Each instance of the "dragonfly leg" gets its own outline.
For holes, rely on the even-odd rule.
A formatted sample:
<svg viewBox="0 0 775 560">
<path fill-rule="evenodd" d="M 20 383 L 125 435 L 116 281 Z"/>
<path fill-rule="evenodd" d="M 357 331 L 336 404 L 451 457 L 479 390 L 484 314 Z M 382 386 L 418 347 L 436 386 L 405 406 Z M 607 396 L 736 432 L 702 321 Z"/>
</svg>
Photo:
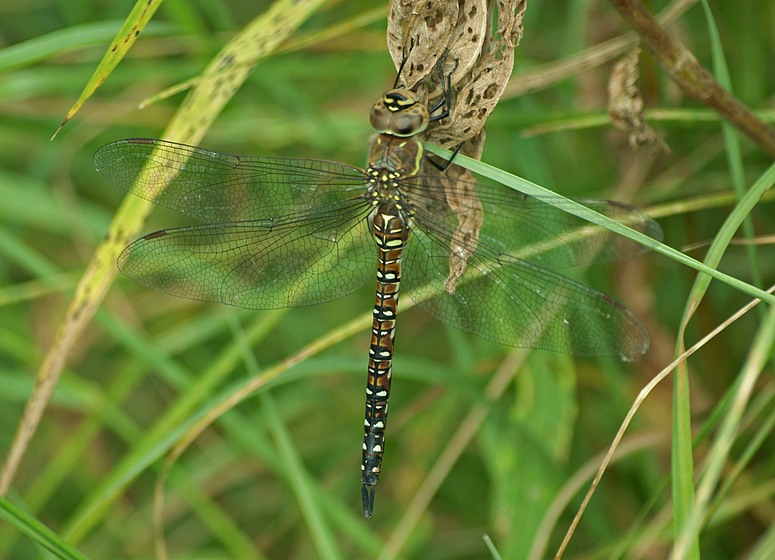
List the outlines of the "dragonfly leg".
<svg viewBox="0 0 775 560">
<path fill-rule="evenodd" d="M 451 76 L 455 71 L 459 64 L 459 60 L 455 60 L 455 66 L 445 77 L 443 69 L 443 63 L 445 62 L 449 52 L 447 49 L 444 54 L 438 62 L 438 67 L 440 75 L 442 91 L 442 99 L 432 108 L 427 113 L 432 114 L 444 106 L 444 111 L 438 115 L 431 117 L 429 122 L 434 122 L 447 117 L 451 111 Z"/>
<path fill-rule="evenodd" d="M 398 88 L 400 77 L 407 60 L 407 48 L 402 48 L 402 61 L 400 66 L 398 69 L 395 81 L 393 86 L 393 90 L 394 89 Z M 413 37 L 410 42 L 409 51 L 413 50 L 414 42 Z"/>
<path fill-rule="evenodd" d="M 426 155 L 427 159 L 435 168 L 441 172 L 444 172 L 452 163 L 454 159 L 462 147 L 465 142 L 461 142 L 453 151 L 451 157 L 447 160 L 442 160 L 444 163 L 440 163 L 431 158 L 430 155 Z"/>
</svg>

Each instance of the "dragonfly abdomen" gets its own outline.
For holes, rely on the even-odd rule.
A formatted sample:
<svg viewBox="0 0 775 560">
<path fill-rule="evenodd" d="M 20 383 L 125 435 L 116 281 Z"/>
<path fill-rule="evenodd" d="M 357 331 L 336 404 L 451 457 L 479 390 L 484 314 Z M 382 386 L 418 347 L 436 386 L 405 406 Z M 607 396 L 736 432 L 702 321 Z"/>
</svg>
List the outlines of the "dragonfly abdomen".
<svg viewBox="0 0 775 560">
<path fill-rule="evenodd" d="M 384 435 L 386 426 L 392 371 L 393 347 L 400 279 L 400 257 L 409 232 L 405 221 L 394 203 L 386 203 L 377 208 L 373 216 L 373 229 L 378 255 L 376 299 L 373 314 L 372 336 L 369 354 L 368 375 L 366 392 L 365 427 L 362 461 L 362 487 L 364 511 L 365 516 L 370 519 L 373 511 L 374 487 L 378 479 L 384 450 Z"/>
</svg>

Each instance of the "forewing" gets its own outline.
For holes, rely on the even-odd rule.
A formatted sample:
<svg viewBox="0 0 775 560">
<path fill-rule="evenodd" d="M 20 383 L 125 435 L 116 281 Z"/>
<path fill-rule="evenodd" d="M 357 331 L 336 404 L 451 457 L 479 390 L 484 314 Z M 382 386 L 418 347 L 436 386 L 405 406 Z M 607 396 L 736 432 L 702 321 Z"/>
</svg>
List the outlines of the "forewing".
<svg viewBox="0 0 775 560">
<path fill-rule="evenodd" d="M 307 210 L 348 198 L 365 189 L 364 171 L 345 165 L 326 161 L 303 159 L 251 157 L 225 154 L 162 140 L 140 139 L 128 139 L 114 142 L 99 148 L 94 157 L 95 167 L 109 179 L 125 190 L 202 222 L 224 222 L 267 219 Z"/>
<path fill-rule="evenodd" d="M 339 298 L 358 289 L 373 275 L 376 268 L 376 253 L 366 220 L 370 207 L 359 197 L 345 201 L 275 219 L 201 225 L 165 230 L 146 236 L 127 247 L 119 258 L 118 265 L 124 274 L 153 289 L 184 298 L 219 302 L 237 307 L 253 309 L 267 309 L 311 305 Z"/>
</svg>

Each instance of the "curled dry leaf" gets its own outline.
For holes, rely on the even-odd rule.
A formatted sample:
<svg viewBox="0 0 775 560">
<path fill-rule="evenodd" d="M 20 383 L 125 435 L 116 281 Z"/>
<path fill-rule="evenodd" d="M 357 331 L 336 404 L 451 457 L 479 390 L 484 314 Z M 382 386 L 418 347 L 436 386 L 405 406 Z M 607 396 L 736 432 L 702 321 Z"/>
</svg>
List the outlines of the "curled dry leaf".
<svg viewBox="0 0 775 560">
<path fill-rule="evenodd" d="M 526 0 L 506 0 L 498 2 L 498 19 L 495 33 L 492 37 L 488 37 L 483 46 L 482 53 L 468 75 L 453 88 L 453 105 L 450 118 L 430 129 L 426 136 L 429 141 L 447 148 L 451 148 L 479 134 L 498 102 L 507 84 L 513 68 L 514 48 L 520 41 L 522 33 L 522 21 L 526 5 Z M 492 6 L 489 7 L 487 29 L 492 29 Z M 449 58 L 455 58 L 455 54 L 451 50 Z"/>
<path fill-rule="evenodd" d="M 454 294 L 457 282 L 466 271 L 467 263 L 477 246 L 483 217 L 483 210 L 475 189 L 475 182 L 470 171 L 457 165 L 451 165 L 443 172 L 427 160 L 423 160 L 420 173 L 423 177 L 423 183 L 429 187 L 426 195 L 435 199 L 438 204 L 438 220 L 445 221 L 449 219 L 449 210 L 453 211 L 458 223 L 449 224 L 455 228 L 450 246 L 449 275 L 444 283 L 445 289 L 449 294 Z M 460 153 L 476 159 L 480 159 L 484 144 L 485 135 L 484 131 L 461 146 Z M 429 205 L 426 211 L 432 212 L 436 206 Z"/>
<path fill-rule="evenodd" d="M 445 282 L 445 290 L 450 294 L 454 294 L 457 281 L 462 277 L 466 270 L 468 260 L 477 246 L 483 219 L 483 209 L 474 189 L 475 182 L 470 171 L 458 166 L 450 166 L 443 178 L 447 202 L 456 215 L 458 220 L 451 244 L 450 261 L 449 265 L 450 271 L 449 275 Z M 482 130 L 477 136 L 467 141 L 459 151 L 477 160 L 481 158 L 486 133 Z"/>
<path fill-rule="evenodd" d="M 644 102 L 638 88 L 640 47 L 634 49 L 624 58 L 614 65 L 608 83 L 608 111 L 613 123 L 617 128 L 629 132 L 629 142 L 633 148 L 646 144 L 653 149 L 660 148 L 669 153 L 669 148 L 658 138 L 656 133 L 647 123 L 643 113 Z"/>
<path fill-rule="evenodd" d="M 411 90 L 418 82 L 431 76 L 438 62 L 449 51 L 449 59 L 457 61 L 458 67 L 452 77 L 454 83 L 460 80 L 471 68 L 477 60 L 487 33 L 487 13 L 485 0 L 462 0 L 458 2 L 443 0 L 431 0 L 419 2 L 415 0 L 390 0 L 387 41 L 389 51 L 397 68 L 403 66 L 400 77 L 403 84 Z"/>
</svg>

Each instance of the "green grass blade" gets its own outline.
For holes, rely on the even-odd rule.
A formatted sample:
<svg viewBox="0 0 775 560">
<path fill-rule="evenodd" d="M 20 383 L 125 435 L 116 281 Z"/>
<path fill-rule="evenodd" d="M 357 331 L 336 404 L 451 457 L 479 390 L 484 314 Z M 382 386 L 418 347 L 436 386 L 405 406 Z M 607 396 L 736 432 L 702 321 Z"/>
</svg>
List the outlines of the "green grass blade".
<svg viewBox="0 0 775 560">
<path fill-rule="evenodd" d="M 342 560 L 344 557 L 336 544 L 335 536 L 323 518 L 320 505 L 314 498 L 314 492 L 309 473 L 305 468 L 300 456 L 269 392 L 262 392 L 259 396 L 262 409 L 274 438 L 289 482 L 297 500 L 319 554 L 324 560 Z M 239 323 L 233 313 L 229 313 L 230 323 L 246 366 L 252 377 L 259 377 L 260 368 Z"/>
<path fill-rule="evenodd" d="M 207 495 L 200 486 L 194 475 L 184 472 L 180 467 L 172 470 L 169 477 L 174 484 L 176 493 L 185 493 L 183 498 L 187 504 L 217 540 L 221 542 L 230 559 L 239 560 L 265 560 L 265 556 L 261 554 L 254 541 L 228 514 L 213 497 Z"/>
<path fill-rule="evenodd" d="M 106 238 L 96 249 L 57 333 L 55 341 L 50 348 L 38 372 L 36 386 L 28 408 L 20 423 L 0 477 L 0 494 L 5 493 L 10 486 L 32 436 L 35 432 L 71 349 L 75 346 L 97 309 L 116 275 L 115 262 L 120 252 L 138 232 L 151 208 L 150 202 L 128 194 L 112 222 Z M 252 22 L 226 46 L 213 61 L 208 70 L 238 64 L 241 60 L 255 58 L 273 50 L 319 8 L 324 0 L 277 0 L 268 10 Z M 229 77 L 205 82 L 190 92 L 185 102 L 167 127 L 165 138 L 191 143 L 198 142 L 223 108 L 247 78 L 252 69 L 245 68 L 234 72 Z"/>
<path fill-rule="evenodd" d="M 106 79 L 127 53 L 161 4 L 162 0 L 138 0 L 110 44 L 105 54 L 76 102 L 71 108 L 54 136 L 58 133 L 61 129 L 80 109 L 86 101 Z"/>
<path fill-rule="evenodd" d="M 749 552 L 745 560 L 769 560 L 775 557 L 775 525 L 773 523 L 759 541 Z"/>
<path fill-rule="evenodd" d="M 684 364 L 676 370 L 674 390 L 673 464 L 673 493 L 674 531 L 677 539 L 673 553 L 674 558 L 698 560 L 700 556 L 699 532 L 707 511 L 710 495 L 707 481 L 702 495 L 695 495 L 694 484 L 693 452 L 691 429 L 691 411 L 688 373 Z M 733 236 L 741 225 L 748 224 L 744 229 L 752 237 L 753 231 L 750 222 L 750 212 L 763 192 L 755 184 L 748 193 L 744 192 L 742 164 L 737 133 L 728 123 L 724 123 L 725 144 L 730 165 L 732 180 L 739 202 L 717 234 L 705 258 L 706 265 L 716 269 Z M 703 2 L 706 19 L 710 33 L 715 68 L 718 78 L 729 88 L 730 81 L 717 30 L 707 3 Z M 695 281 L 685 308 L 679 339 L 679 347 L 683 348 L 684 330 L 704 296 L 710 283 L 708 278 L 700 276 Z M 754 279 L 758 278 L 758 268 L 753 247 L 749 247 L 749 261 L 754 272 Z M 718 454 L 722 460 L 726 459 L 726 453 L 721 450 Z M 714 477 L 706 471 L 704 477 Z"/>
<path fill-rule="evenodd" d="M 118 21 L 101 21 L 103 22 L 87 23 L 52 32 L 0 50 L 0 74 L 16 69 L 32 65 L 56 56 L 67 54 L 84 48 L 102 44 L 114 38 L 117 32 L 121 28 L 122 22 Z M 177 28 L 163 22 L 155 22 L 145 31 L 148 36 L 158 36 L 170 34 Z"/>
<path fill-rule="evenodd" d="M 88 559 L 36 519 L 17 507 L 5 498 L 0 496 L 0 517 L 26 535 L 32 540 L 49 551 L 61 560 L 86 560 Z"/>
<path fill-rule="evenodd" d="M 601 226 L 642 244 L 657 252 L 704 273 L 709 277 L 705 282 L 709 282 L 712 277 L 754 297 L 775 305 L 775 296 L 747 283 L 719 271 L 643 234 L 568 199 L 563 198 L 563 209 L 574 215 Z M 455 158 L 455 163 L 485 177 L 492 179 L 506 186 L 550 204 L 563 197 L 531 182 L 489 165 L 458 154 Z M 775 183 L 775 163 L 763 173 L 730 215 L 720 231 L 727 244 L 743 220 L 765 192 Z M 452 155 L 451 151 L 427 144 L 426 148 L 432 153 L 448 159 Z M 716 246 L 715 253 L 719 250 Z"/>
<path fill-rule="evenodd" d="M 739 132 L 729 122 L 722 120 L 721 124 L 724 137 L 726 154 L 729 165 L 733 188 L 739 200 L 743 198 L 745 191 L 745 175 L 740 137 Z M 706 0 L 702 0 L 701 4 L 706 17 L 706 22 L 709 32 L 714 74 L 722 86 L 729 92 L 733 91 L 730 77 L 719 33 L 709 6 Z M 749 264 L 755 285 L 761 287 L 762 283 L 755 245 L 749 244 L 746 248 Z M 745 217 L 741 228 L 746 239 L 752 240 L 755 236 L 751 215 Z"/>
<path fill-rule="evenodd" d="M 206 368 L 197 377 L 160 351 L 149 341 L 144 341 L 114 320 L 104 317 L 103 325 L 113 327 L 112 334 L 118 338 L 123 336 L 125 344 L 130 345 L 135 352 L 161 371 L 166 380 L 181 391 L 181 395 L 152 426 L 140 441 L 136 442 L 132 449 L 101 483 L 94 488 L 79 510 L 73 513 L 65 533 L 69 541 L 77 542 L 98 522 L 108 506 L 118 498 L 125 487 L 150 465 L 171 449 L 200 417 L 206 414 L 206 410 L 198 410 L 203 400 L 207 399 L 218 384 L 229 375 L 240 362 L 240 351 L 234 341 Z M 248 338 L 252 342 L 266 333 L 271 313 L 258 316 L 248 330 Z"/>
<path fill-rule="evenodd" d="M 708 509 L 712 496 L 718 485 L 723 470 L 726 466 L 732 446 L 736 439 L 744 412 L 752 394 L 757 380 L 767 363 L 775 343 L 775 306 L 771 306 L 751 346 L 749 354 L 740 374 L 742 381 L 708 455 L 708 466 L 698 483 L 697 495 L 685 524 L 682 528 L 682 532 L 678 535 L 672 559 L 683 560 L 692 556 L 699 557 L 699 549 L 696 545 L 700 529 L 709 513 Z"/>
</svg>

